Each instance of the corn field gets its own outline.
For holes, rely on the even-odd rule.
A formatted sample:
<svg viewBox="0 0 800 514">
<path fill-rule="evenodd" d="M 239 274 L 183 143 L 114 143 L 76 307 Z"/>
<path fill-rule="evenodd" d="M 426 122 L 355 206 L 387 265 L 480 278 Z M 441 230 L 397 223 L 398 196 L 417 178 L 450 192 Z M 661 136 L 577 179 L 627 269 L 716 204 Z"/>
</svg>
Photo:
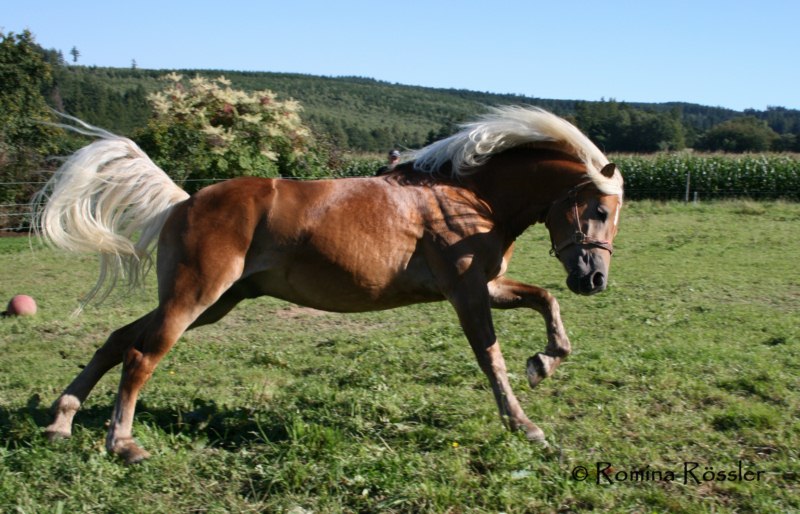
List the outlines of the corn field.
<svg viewBox="0 0 800 514">
<path fill-rule="evenodd" d="M 619 165 L 625 179 L 625 193 L 629 199 L 653 199 L 660 200 L 693 198 L 696 192 L 701 199 L 739 197 L 746 197 L 754 199 L 777 199 L 800 200 L 800 154 L 698 154 L 687 152 L 648 155 L 613 155 L 610 159 Z"/>
</svg>

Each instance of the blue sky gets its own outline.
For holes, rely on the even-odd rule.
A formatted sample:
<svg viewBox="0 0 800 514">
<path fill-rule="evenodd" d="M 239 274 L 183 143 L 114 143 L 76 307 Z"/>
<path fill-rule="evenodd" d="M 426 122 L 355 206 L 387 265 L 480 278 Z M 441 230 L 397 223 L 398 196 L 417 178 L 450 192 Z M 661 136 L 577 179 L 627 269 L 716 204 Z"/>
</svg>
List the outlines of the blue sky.
<svg viewBox="0 0 800 514">
<path fill-rule="evenodd" d="M 134 59 L 140 68 L 157 69 L 192 68 L 292 72 L 330 76 L 354 75 L 403 84 L 518 94 L 543 98 L 645 102 L 683 101 L 739 109 L 779 106 L 800 109 L 800 0 L 715 1 L 709 0 L 486 1 L 438 2 L 434 0 L 391 2 L 343 0 L 188 1 L 182 2 L 139 0 L 132 2 L 96 1 L 0 0 L 0 28 L 4 33 L 31 30 L 42 47 L 60 49 L 68 59 L 73 45 L 82 53 L 77 64 L 129 67 Z"/>
</svg>

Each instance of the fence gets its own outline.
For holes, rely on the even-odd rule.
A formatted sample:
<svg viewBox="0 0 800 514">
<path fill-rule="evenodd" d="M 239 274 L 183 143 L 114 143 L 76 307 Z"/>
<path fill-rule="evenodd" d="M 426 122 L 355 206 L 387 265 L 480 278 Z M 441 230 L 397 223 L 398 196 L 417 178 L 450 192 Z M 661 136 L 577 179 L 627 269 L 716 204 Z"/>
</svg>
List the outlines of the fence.
<svg viewBox="0 0 800 514">
<path fill-rule="evenodd" d="M 7 203 L 5 204 L 0 204 L 0 235 L 28 234 L 31 229 L 32 219 L 32 203 Z M 32 187 L 37 191 L 44 187 L 47 182 L 42 181 L 38 182 L 0 182 L 0 192 L 9 187 Z M 193 189 L 197 189 L 216 182 L 220 182 L 227 179 L 190 179 L 176 182 L 182 187 L 188 183 L 193 183 Z"/>
</svg>

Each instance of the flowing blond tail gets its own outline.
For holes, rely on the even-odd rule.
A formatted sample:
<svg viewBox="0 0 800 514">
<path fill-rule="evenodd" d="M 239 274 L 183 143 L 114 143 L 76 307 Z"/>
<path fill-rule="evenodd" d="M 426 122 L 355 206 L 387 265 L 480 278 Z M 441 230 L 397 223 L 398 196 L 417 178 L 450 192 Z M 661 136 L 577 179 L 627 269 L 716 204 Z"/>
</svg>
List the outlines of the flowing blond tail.
<svg viewBox="0 0 800 514">
<path fill-rule="evenodd" d="M 81 301 L 81 308 L 93 299 L 100 302 L 112 291 L 121 275 L 126 275 L 131 285 L 140 285 L 152 262 L 153 244 L 173 206 L 190 196 L 176 184 L 132 141 L 70 118 L 81 124 L 83 128 L 65 127 L 100 139 L 79 150 L 65 161 L 34 199 L 34 227 L 48 244 L 68 251 L 100 254 L 100 271 L 96 285 Z"/>
</svg>

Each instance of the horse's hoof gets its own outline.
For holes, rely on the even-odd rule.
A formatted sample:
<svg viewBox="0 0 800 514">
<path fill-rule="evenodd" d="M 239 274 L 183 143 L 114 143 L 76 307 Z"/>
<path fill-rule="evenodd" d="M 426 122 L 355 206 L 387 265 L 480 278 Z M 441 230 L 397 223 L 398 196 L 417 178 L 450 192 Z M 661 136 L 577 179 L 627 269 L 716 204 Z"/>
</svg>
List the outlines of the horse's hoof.
<svg viewBox="0 0 800 514">
<path fill-rule="evenodd" d="M 150 453 L 142 449 L 138 449 L 138 452 L 132 453 L 127 455 L 123 457 L 125 465 L 133 465 L 138 464 L 150 458 Z"/>
<path fill-rule="evenodd" d="M 541 353 L 538 353 L 527 360 L 526 372 L 530 388 L 535 388 L 542 380 L 548 376 L 549 366 L 551 364 L 552 358 Z"/>
<path fill-rule="evenodd" d="M 534 426 L 526 429 L 526 438 L 531 442 L 535 443 L 543 448 L 547 448 L 549 445 L 546 440 L 544 432 L 538 427 Z"/>
<path fill-rule="evenodd" d="M 49 442 L 54 442 L 69 438 L 71 437 L 71 433 L 59 430 L 54 430 L 46 429 L 44 433 L 47 438 Z"/>
<path fill-rule="evenodd" d="M 142 449 L 131 440 L 121 443 L 117 443 L 110 451 L 123 460 L 125 465 L 132 465 L 140 463 L 151 457 L 150 453 Z"/>
</svg>

